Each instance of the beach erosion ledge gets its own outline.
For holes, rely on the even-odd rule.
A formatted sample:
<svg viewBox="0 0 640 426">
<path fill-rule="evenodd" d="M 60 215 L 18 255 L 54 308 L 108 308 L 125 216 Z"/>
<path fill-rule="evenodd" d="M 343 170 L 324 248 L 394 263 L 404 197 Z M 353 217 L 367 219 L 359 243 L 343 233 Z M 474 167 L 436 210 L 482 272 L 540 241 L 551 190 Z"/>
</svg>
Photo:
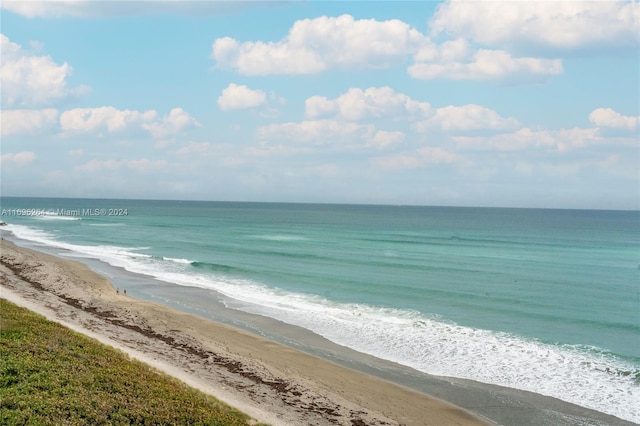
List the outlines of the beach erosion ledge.
<svg viewBox="0 0 640 426">
<path fill-rule="evenodd" d="M 117 291 L 110 281 L 80 263 L 17 246 L 3 238 L 0 247 L 1 297 L 114 347 L 244 412 L 259 421 L 274 425 L 327 424 L 352 425 L 477 425 L 490 423 L 465 410 L 443 401 L 366 374 L 343 367 L 238 329 L 152 303 L 136 299 Z"/>
</svg>

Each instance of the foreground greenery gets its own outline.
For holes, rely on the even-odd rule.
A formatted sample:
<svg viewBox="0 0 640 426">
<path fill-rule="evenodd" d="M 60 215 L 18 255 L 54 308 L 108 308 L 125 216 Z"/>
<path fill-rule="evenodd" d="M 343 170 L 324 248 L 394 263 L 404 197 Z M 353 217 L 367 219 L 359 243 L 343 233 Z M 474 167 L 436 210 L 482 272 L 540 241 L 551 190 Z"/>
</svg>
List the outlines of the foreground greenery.
<svg viewBox="0 0 640 426">
<path fill-rule="evenodd" d="M 123 353 L 64 327 L 30 311 L 0 299 L 0 424 L 7 425 L 27 424 L 38 425 L 98 425 L 102 424 L 193 425 L 246 425 L 249 417 L 215 399 L 195 390 L 176 380 L 153 369 L 145 364 L 131 359 Z"/>
</svg>

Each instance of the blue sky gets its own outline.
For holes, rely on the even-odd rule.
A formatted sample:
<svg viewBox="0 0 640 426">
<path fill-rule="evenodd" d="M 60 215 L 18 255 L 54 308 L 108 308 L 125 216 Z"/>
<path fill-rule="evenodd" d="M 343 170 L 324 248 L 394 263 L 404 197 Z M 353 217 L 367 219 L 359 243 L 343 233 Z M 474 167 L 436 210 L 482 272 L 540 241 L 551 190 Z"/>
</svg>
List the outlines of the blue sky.
<svg viewBox="0 0 640 426">
<path fill-rule="evenodd" d="M 636 2 L 242 2 L 3 1 L 1 5 L 2 61 L 2 156 L 2 195 L 122 198 L 575 208 L 640 209 L 640 5 Z"/>
</svg>

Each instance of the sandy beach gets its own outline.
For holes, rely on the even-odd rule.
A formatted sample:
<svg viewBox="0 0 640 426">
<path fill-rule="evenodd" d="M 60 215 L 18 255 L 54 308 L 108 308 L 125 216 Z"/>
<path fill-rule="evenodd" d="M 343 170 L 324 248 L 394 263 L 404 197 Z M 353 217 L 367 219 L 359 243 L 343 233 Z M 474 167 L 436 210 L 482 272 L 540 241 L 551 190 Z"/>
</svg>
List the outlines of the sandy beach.
<svg viewBox="0 0 640 426">
<path fill-rule="evenodd" d="M 365 374 L 348 369 L 273 342 L 250 333 L 118 293 L 109 281 L 82 264 L 16 246 L 3 239 L 1 254 L 2 297 L 119 349 L 245 412 L 257 420 L 275 425 L 325 425 L 470 425 L 487 423 L 468 412 L 445 402 Z"/>
<path fill-rule="evenodd" d="M 466 380 L 431 376 L 359 353 L 347 353 L 347 357 L 362 358 L 362 364 L 371 367 L 358 371 L 309 354 L 238 328 L 135 298 L 118 291 L 110 281 L 84 264 L 19 246 L 3 238 L 0 247 L 0 296 L 113 347 L 237 408 L 259 421 L 275 425 L 460 425 L 500 424 L 505 425 L 630 425 L 634 424 L 615 417 L 539 394 Z M 389 377 L 377 374 L 383 370 L 389 372 Z"/>
</svg>

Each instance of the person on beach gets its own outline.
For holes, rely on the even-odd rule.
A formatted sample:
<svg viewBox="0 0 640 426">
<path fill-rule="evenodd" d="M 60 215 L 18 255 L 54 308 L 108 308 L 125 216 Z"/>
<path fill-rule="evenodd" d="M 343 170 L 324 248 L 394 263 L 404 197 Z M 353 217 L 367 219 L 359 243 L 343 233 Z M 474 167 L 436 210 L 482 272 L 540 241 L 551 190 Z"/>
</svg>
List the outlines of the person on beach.
<svg viewBox="0 0 640 426">
<path fill-rule="evenodd" d="M 116 292 L 119 296 L 119 288 L 116 288 Z"/>
</svg>

